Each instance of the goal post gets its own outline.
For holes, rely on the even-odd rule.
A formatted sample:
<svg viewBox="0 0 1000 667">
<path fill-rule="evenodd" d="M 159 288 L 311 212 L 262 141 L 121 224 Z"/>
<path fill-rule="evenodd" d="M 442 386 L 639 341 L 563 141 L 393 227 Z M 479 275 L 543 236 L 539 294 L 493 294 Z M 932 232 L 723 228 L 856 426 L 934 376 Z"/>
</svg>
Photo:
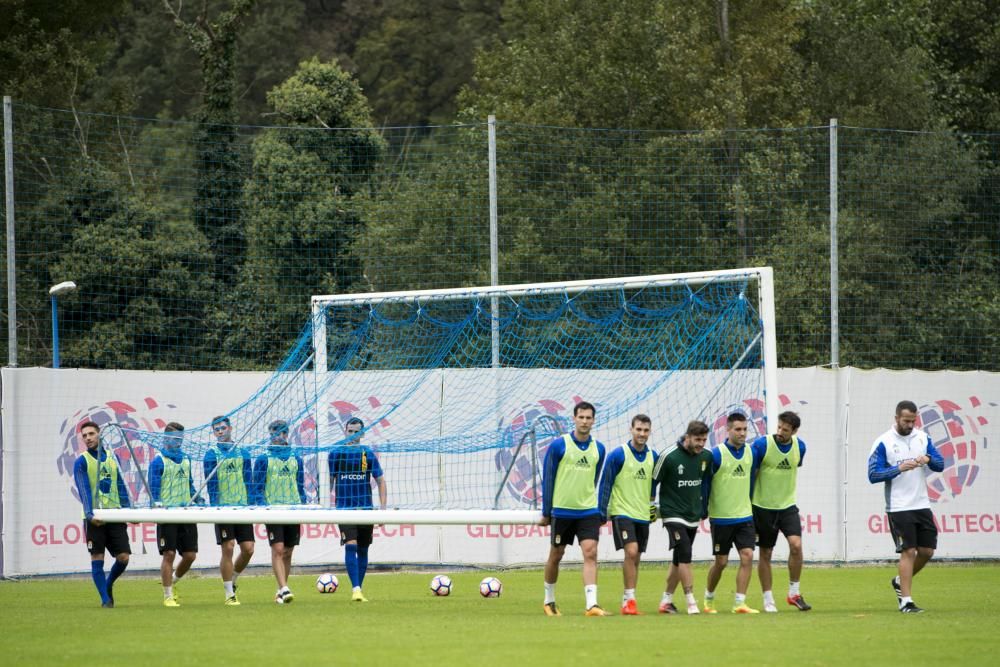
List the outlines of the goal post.
<svg viewBox="0 0 1000 667">
<path fill-rule="evenodd" d="M 609 450 L 627 441 L 630 418 L 640 412 L 653 418 L 652 448 L 661 451 L 672 445 L 691 419 L 708 422 L 713 444 L 721 441 L 726 414 L 739 410 L 749 417 L 750 436 L 764 434 L 776 421 L 778 406 L 773 273 L 769 266 L 702 272 L 504 286 L 313 296 L 310 321 L 286 358 L 261 389 L 229 413 L 236 446 L 255 469 L 244 501 L 221 503 L 223 485 L 240 480 L 229 450 L 221 453 L 208 423 L 184 431 L 181 449 L 190 460 L 194 486 L 205 506 L 193 498 L 176 507 L 161 507 L 152 501 L 150 485 L 132 485 L 136 495 L 130 509 L 98 508 L 94 515 L 102 520 L 204 523 L 538 524 L 541 520 L 543 459 L 549 442 L 572 428 L 573 405 L 583 399 L 597 406 L 594 434 Z M 164 434 L 118 428 L 121 434 L 108 433 L 111 448 L 138 474 L 147 475 L 153 456 L 164 456 Z M 283 497 L 267 496 L 275 481 L 257 474 L 268 463 L 286 475 Z M 386 482 L 387 502 L 382 510 L 376 478 Z M 268 429 L 284 423 L 284 441 Z M 207 470 L 205 461 L 217 462 L 218 469 Z"/>
</svg>

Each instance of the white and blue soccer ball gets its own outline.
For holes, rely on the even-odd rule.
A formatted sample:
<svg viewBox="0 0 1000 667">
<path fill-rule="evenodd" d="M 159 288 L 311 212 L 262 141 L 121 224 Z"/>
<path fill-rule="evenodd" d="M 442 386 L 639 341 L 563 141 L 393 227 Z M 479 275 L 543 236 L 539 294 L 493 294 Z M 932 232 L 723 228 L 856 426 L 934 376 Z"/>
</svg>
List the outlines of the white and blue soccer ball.
<svg viewBox="0 0 1000 667">
<path fill-rule="evenodd" d="M 502 592 L 502 584 L 499 579 L 492 577 L 485 577 L 480 584 L 480 594 L 486 598 L 496 598 L 500 596 Z"/>
<path fill-rule="evenodd" d="M 317 578 L 316 585 L 318 592 L 326 594 L 329 593 L 334 593 L 338 588 L 339 582 L 336 576 L 331 573 L 323 573 Z"/>
<path fill-rule="evenodd" d="M 437 596 L 446 596 L 450 595 L 452 587 L 452 581 L 450 577 L 446 575 L 437 575 L 431 580 L 430 587 L 431 591 Z"/>
</svg>

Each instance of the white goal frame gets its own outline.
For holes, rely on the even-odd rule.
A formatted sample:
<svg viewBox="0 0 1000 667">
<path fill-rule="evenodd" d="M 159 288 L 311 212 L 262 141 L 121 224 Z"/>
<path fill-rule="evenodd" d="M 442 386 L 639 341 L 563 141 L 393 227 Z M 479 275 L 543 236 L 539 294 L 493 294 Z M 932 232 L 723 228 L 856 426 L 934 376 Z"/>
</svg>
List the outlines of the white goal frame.
<svg viewBox="0 0 1000 667">
<path fill-rule="evenodd" d="M 773 271 L 771 267 L 748 268 L 562 282 L 533 283 L 516 285 L 312 296 L 311 301 L 313 324 L 313 364 L 316 387 L 326 387 L 328 357 L 326 319 L 322 311 L 331 304 L 374 304 L 389 302 L 419 304 L 423 302 L 474 299 L 490 299 L 495 314 L 500 298 L 521 296 L 527 294 L 564 293 L 574 294 L 590 290 L 603 291 L 683 284 L 695 286 L 717 281 L 735 281 L 750 278 L 758 282 L 758 312 L 762 320 L 762 336 L 765 419 L 769 427 L 776 424 L 778 412 L 777 365 Z M 418 510 L 398 509 L 376 510 L 342 510 L 329 507 L 329 473 L 325 466 L 319 466 L 319 491 L 320 505 L 252 507 L 213 507 L 191 506 L 176 508 L 120 509 L 95 509 L 94 517 L 102 521 L 127 522 L 183 523 L 366 524 L 414 524 L 447 525 L 483 524 L 498 525 L 538 525 L 543 521 L 539 510 Z M 317 442 L 330 442 L 328 428 L 318 397 L 316 403 Z M 499 330 L 493 327 L 494 365 L 498 363 Z"/>
</svg>

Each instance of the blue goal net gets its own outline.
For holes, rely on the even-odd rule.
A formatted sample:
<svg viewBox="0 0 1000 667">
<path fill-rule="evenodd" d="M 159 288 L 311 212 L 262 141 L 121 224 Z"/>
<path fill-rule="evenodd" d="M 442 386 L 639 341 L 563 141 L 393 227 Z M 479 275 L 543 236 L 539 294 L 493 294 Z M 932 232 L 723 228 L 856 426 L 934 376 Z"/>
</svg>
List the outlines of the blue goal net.
<svg viewBox="0 0 1000 667">
<path fill-rule="evenodd" d="M 652 418 L 651 446 L 659 451 L 671 446 L 693 418 L 710 424 L 712 442 L 723 438 L 725 417 L 735 411 L 748 416 L 751 434 L 766 432 L 768 417 L 774 415 L 773 301 L 769 269 L 740 270 L 552 284 L 313 297 L 312 313 L 295 345 L 260 390 L 219 420 L 162 434 L 110 425 L 101 435 L 107 447 L 144 461 L 146 483 L 131 503 L 134 508 L 246 508 L 279 507 L 312 512 L 301 521 L 338 520 L 336 510 L 382 510 L 391 512 L 506 512 L 533 518 L 541 507 L 541 462 L 550 441 L 572 428 L 573 405 L 583 400 L 596 405 L 595 437 L 610 448 L 626 442 L 631 417 L 641 412 Z M 164 490 L 168 474 L 188 474 L 187 488 Z"/>
</svg>

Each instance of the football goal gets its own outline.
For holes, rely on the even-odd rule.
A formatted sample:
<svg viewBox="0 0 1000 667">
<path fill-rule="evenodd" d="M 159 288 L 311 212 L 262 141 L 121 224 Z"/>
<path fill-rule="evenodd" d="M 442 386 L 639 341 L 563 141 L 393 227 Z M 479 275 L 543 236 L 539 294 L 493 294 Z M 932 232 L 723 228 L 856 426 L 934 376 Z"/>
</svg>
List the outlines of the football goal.
<svg viewBox="0 0 1000 667">
<path fill-rule="evenodd" d="M 652 418 L 651 446 L 660 451 L 673 444 L 691 419 L 700 419 L 713 428 L 712 442 L 724 437 L 725 416 L 736 410 L 748 415 L 751 438 L 776 422 L 777 405 L 773 278 L 769 267 L 678 274 L 491 287 L 313 296 L 309 319 L 287 357 L 258 391 L 225 415 L 232 442 L 218 442 L 212 423 L 172 433 L 157 433 L 110 425 L 102 430 L 102 443 L 127 467 L 139 469 L 144 481 L 128 509 L 99 508 L 100 519 L 192 523 L 537 523 L 541 516 L 542 462 L 550 440 L 571 429 L 574 404 L 585 400 L 597 406 L 593 435 L 610 449 L 627 441 L 631 416 L 642 412 Z M 164 502 L 165 471 L 183 470 L 187 460 L 191 487 Z M 156 457 L 170 459 L 150 476 Z M 377 480 L 385 481 L 386 501 L 384 509 Z"/>
</svg>

